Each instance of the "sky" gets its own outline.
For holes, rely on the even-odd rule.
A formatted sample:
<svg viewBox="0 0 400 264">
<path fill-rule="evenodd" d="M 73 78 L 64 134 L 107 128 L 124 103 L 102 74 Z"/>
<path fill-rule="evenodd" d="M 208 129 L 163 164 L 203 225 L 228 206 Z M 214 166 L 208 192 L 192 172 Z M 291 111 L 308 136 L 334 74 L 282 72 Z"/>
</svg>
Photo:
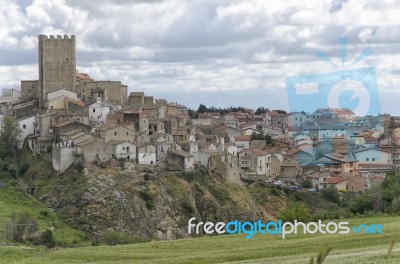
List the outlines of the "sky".
<svg viewBox="0 0 400 264">
<path fill-rule="evenodd" d="M 258 0 L 164 0 L 122 0 L 118 1 L 106 0 L 87 1 L 77 0 L 34 0 L 0 0 L 0 88 L 19 88 L 21 80 L 38 79 L 37 52 L 37 38 L 38 34 L 55 35 L 75 35 L 77 43 L 77 70 L 87 73 L 96 80 L 120 80 L 129 87 L 129 91 L 143 91 L 147 94 L 177 102 L 196 109 L 200 103 L 215 107 L 243 106 L 255 109 L 260 106 L 270 109 L 299 110 L 324 106 L 327 96 L 331 96 L 330 89 L 336 89 L 335 100 L 339 102 L 328 103 L 329 106 L 353 107 L 360 110 L 366 95 L 370 105 L 382 113 L 400 114 L 398 103 L 400 93 L 398 88 L 400 69 L 399 43 L 400 37 L 400 1 L 388 0 L 309 0 L 305 1 L 291 0 L 272 1 Z M 297 94 L 290 92 L 286 81 L 309 75 L 317 75 L 316 82 L 326 82 L 314 93 L 320 93 L 320 97 L 310 96 L 299 105 Z M 335 83 L 334 78 L 319 80 L 319 76 L 329 73 L 334 76 L 341 72 L 367 68 L 374 68 L 374 76 L 352 75 L 350 79 L 361 82 L 364 87 L 341 89 L 342 82 Z M 346 55 L 342 61 L 338 40 L 345 37 L 347 41 Z M 373 53 L 353 65 L 354 60 L 368 47 Z M 322 52 L 330 58 L 331 64 L 315 56 L 316 52 Z"/>
</svg>

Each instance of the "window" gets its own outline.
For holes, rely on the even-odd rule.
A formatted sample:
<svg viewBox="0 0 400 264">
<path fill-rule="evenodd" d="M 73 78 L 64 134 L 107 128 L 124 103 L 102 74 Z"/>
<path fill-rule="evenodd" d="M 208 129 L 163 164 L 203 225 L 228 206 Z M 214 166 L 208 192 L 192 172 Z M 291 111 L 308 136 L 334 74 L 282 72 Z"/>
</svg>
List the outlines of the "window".
<svg viewBox="0 0 400 264">
<path fill-rule="evenodd" d="M 95 108 L 93 108 L 93 112 L 95 112 Z"/>
<path fill-rule="evenodd" d="M 127 137 L 129 134 L 127 131 L 126 133 Z"/>
<path fill-rule="evenodd" d="M 366 158 L 366 161 L 369 161 L 369 158 Z"/>
<path fill-rule="evenodd" d="M 26 129 L 26 125 L 24 123 L 23 125 L 23 129 Z"/>
<path fill-rule="evenodd" d="M 117 136 L 117 132 L 114 132 L 114 136 Z"/>
<path fill-rule="evenodd" d="M 375 161 L 375 158 L 372 158 L 372 161 Z"/>
<path fill-rule="evenodd" d="M 123 150 L 125 150 L 125 147 L 123 147 Z"/>
</svg>

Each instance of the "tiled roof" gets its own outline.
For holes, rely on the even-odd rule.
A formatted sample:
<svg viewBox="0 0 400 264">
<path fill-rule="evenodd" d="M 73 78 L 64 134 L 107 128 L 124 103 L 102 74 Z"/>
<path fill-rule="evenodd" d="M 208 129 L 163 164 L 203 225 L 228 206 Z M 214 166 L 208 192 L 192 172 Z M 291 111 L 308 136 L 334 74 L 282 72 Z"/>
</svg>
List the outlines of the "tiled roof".
<svg viewBox="0 0 400 264">
<path fill-rule="evenodd" d="M 250 141 L 250 138 L 252 138 L 248 135 L 238 135 L 240 136 L 236 136 L 234 137 L 235 141 Z"/>
</svg>

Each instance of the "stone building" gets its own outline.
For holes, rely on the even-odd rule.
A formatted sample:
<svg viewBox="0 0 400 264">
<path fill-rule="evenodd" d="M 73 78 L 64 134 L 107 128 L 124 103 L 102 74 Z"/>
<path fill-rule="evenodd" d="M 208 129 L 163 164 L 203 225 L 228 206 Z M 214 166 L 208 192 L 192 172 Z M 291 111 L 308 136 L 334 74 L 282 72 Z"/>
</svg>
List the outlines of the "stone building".
<svg viewBox="0 0 400 264">
<path fill-rule="evenodd" d="M 73 35 L 70 37 L 66 36 L 62 37 L 58 35 L 57 37 L 53 36 L 39 35 L 39 43 L 38 47 L 39 51 L 39 82 L 38 87 L 39 107 L 42 108 L 49 92 L 55 91 L 63 88 L 70 91 L 75 91 L 76 58 L 75 57 L 75 36 Z"/>
<path fill-rule="evenodd" d="M 132 142 L 134 141 L 135 133 L 134 131 L 128 128 L 118 125 L 104 125 L 96 129 L 96 136 L 97 136 L 105 140 L 105 142 L 114 141 L 123 141 Z"/>
<path fill-rule="evenodd" d="M 21 83 L 21 101 L 27 101 L 32 100 L 38 98 L 39 81 L 37 80 L 22 80 Z"/>
<path fill-rule="evenodd" d="M 2 94 L 0 98 L 0 103 L 9 104 L 14 104 L 20 102 L 21 95 L 21 91 L 14 89 L 2 89 Z"/>
<path fill-rule="evenodd" d="M 76 86 L 77 93 L 83 101 L 96 102 L 96 100 L 99 96 L 103 101 L 104 100 L 116 103 L 124 106 L 127 102 L 127 91 L 128 87 L 119 81 L 89 81 L 87 82 L 83 82 Z"/>
</svg>

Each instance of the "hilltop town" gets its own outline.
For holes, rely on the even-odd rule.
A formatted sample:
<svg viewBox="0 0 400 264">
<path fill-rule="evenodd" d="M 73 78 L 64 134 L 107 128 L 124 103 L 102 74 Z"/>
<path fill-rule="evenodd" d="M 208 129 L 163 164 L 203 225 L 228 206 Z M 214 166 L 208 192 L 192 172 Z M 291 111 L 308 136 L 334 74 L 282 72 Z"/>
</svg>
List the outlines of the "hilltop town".
<svg viewBox="0 0 400 264">
<path fill-rule="evenodd" d="M 202 166 L 212 173 L 220 174 L 226 181 L 238 184 L 255 181 L 270 182 L 278 185 L 283 181 L 291 182 L 295 185 L 307 180 L 312 184 L 310 190 L 318 191 L 329 186 L 335 186 L 340 190 L 362 192 L 383 181 L 385 175 L 397 161 L 395 150 L 400 130 L 397 126 L 396 118 L 389 115 L 358 117 L 349 109 L 316 109 L 314 113 L 275 111 L 256 112 L 250 109 L 225 113 L 204 110 L 196 112 L 196 118 L 189 115 L 189 109 L 183 105 L 136 91 L 128 93 L 128 87 L 119 81 L 96 80 L 87 74 L 76 71 L 75 36 L 48 36 L 40 35 L 38 41 L 39 60 L 38 65 L 39 80 L 22 80 L 20 89 L 4 89 L 0 101 L 0 117 L 11 116 L 21 129 L 20 139 L 35 154 L 50 162 L 55 170 L 61 173 L 74 164 L 80 164 L 89 171 L 95 168 L 112 166 L 124 162 L 125 166 L 137 171 L 146 171 L 156 174 L 162 171 L 191 172 Z"/>
</svg>

